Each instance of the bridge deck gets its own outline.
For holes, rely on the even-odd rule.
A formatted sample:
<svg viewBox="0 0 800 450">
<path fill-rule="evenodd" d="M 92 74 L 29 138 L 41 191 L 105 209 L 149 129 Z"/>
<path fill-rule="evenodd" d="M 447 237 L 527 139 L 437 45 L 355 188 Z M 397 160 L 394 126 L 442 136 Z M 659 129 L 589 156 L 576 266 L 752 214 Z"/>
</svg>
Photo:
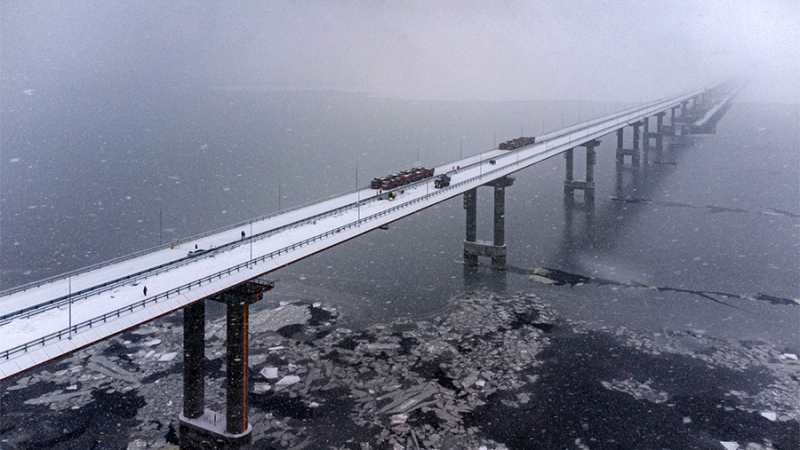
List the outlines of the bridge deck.
<svg viewBox="0 0 800 450">
<path fill-rule="evenodd" d="M 501 177 L 505 176 L 674 106 L 706 90 L 698 90 L 610 115 L 537 137 L 537 143 L 511 151 L 493 150 L 436 168 L 436 174 L 451 172 L 451 186 L 435 190 L 432 178 L 398 188 L 403 190 L 395 200 L 381 200 L 373 189 L 364 189 L 206 236 L 66 277 L 50 280 L 37 286 L 0 293 L 0 331 L 4 336 L 0 349 L 0 380 L 166 314 L 243 282 L 263 275 Z M 204 252 L 189 256 L 196 247 Z"/>
</svg>

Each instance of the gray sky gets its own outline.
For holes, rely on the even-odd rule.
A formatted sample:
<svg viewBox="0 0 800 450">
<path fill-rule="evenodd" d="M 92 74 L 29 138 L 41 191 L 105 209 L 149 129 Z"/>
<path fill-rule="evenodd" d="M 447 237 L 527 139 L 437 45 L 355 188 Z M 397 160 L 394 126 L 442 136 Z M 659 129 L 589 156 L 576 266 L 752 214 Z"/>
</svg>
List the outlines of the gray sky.
<svg viewBox="0 0 800 450">
<path fill-rule="evenodd" d="M 141 87 L 200 88 L 239 87 L 277 89 L 346 89 L 404 98 L 506 100 L 587 100 L 630 101 L 647 100 L 683 90 L 729 74 L 747 75 L 753 82 L 741 99 L 750 101 L 797 102 L 800 97 L 800 3 L 796 0 L 713 0 L 635 1 L 631 0 L 427 1 L 269 1 L 259 2 L 135 1 L 2 1 L 1 88 L 46 90 L 74 84 L 116 85 L 138 91 Z"/>
</svg>

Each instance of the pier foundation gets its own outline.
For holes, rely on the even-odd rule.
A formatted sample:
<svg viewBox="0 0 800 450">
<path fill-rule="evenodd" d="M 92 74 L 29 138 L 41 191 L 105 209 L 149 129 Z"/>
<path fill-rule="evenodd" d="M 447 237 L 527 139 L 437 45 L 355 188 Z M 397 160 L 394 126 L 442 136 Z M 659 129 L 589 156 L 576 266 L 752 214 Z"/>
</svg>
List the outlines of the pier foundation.
<svg viewBox="0 0 800 450">
<path fill-rule="evenodd" d="M 649 117 L 644 119 L 643 146 L 645 153 L 650 147 L 650 139 L 655 139 L 655 149 L 660 152 L 663 148 L 663 119 L 666 113 L 664 111 L 656 114 L 656 129 L 653 133 L 649 129 Z"/>
<path fill-rule="evenodd" d="M 477 239 L 477 187 L 464 193 L 464 207 L 466 211 L 466 233 L 464 245 L 464 262 L 466 266 L 477 266 L 479 256 L 491 257 L 491 269 L 500 270 L 506 270 L 506 247 L 504 238 L 505 232 L 505 188 L 513 185 L 514 178 L 506 176 L 485 184 L 494 188 L 494 213 L 493 222 L 494 234 L 492 242 Z"/>
<path fill-rule="evenodd" d="M 222 414 L 204 408 L 204 306 L 201 300 L 184 308 L 184 407 L 180 419 L 181 449 L 241 449 L 250 445 L 252 428 L 247 419 L 247 363 L 248 313 L 249 305 L 261 301 L 264 292 L 272 289 L 274 283 L 256 279 L 243 283 L 214 296 L 212 300 L 227 304 L 226 351 L 226 412 Z"/>
<path fill-rule="evenodd" d="M 575 190 L 583 190 L 585 203 L 593 203 L 595 190 L 594 175 L 594 168 L 596 161 L 596 153 L 594 148 L 602 142 L 598 140 L 593 140 L 580 145 L 586 148 L 586 164 L 585 181 L 578 181 L 574 180 L 573 168 L 574 164 L 574 148 L 565 151 L 566 167 L 566 175 L 564 185 L 565 198 L 569 199 L 574 199 L 574 194 Z"/>
<path fill-rule="evenodd" d="M 618 165 L 624 165 L 626 156 L 631 156 L 631 165 L 635 167 L 639 165 L 640 161 L 639 136 L 639 130 L 641 123 L 637 122 L 633 124 L 633 148 L 624 148 L 624 129 L 617 130 L 617 140 L 616 161 Z"/>
<path fill-rule="evenodd" d="M 189 305 L 184 308 L 184 335 L 183 339 L 184 349 L 184 360 L 183 375 L 184 379 L 183 390 L 183 417 L 190 419 L 196 419 L 202 416 L 204 412 L 204 372 L 203 368 L 204 352 L 205 316 L 205 304 L 202 300 Z"/>
<path fill-rule="evenodd" d="M 663 120 L 665 115 L 664 111 L 656 114 L 657 120 L 656 130 L 655 134 L 656 144 L 656 148 L 659 152 L 663 150 L 663 129 L 664 125 Z"/>
</svg>

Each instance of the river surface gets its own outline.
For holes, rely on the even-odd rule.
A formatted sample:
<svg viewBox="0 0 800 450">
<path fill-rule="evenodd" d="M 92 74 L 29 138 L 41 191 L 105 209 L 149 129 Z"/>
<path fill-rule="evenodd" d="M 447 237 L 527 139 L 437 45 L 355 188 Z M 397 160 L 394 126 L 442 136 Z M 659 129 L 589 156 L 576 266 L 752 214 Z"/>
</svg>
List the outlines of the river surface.
<svg viewBox="0 0 800 450">
<path fill-rule="evenodd" d="M 475 270 L 461 264 L 466 221 L 459 197 L 271 274 L 277 286 L 256 308 L 270 308 L 282 301 L 322 302 L 340 308 L 340 325 L 358 329 L 403 318 L 426 319 L 447 310 L 453 297 L 472 291 L 489 291 L 503 296 L 525 291 L 547 301 L 567 320 L 583 323 L 588 331 L 623 327 L 646 331 L 691 330 L 713 338 L 764 342 L 782 351 L 800 354 L 800 307 L 791 299 L 800 299 L 800 122 L 797 105 L 734 104 L 718 124 L 716 134 L 690 137 L 667 146 L 660 154 L 651 149 L 648 162 L 639 168 L 615 166 L 616 136 L 606 136 L 597 150 L 596 200 L 590 209 L 578 192 L 574 205 L 563 201 L 564 159 L 558 156 L 515 174 L 515 184 L 506 190 L 506 237 L 509 271 L 493 273 L 486 260 Z M 144 99 L 132 99 L 109 90 L 5 94 L 0 169 L 0 288 L 4 289 L 189 236 L 364 185 L 372 178 L 418 165 L 433 166 L 494 148 L 495 144 L 520 135 L 535 135 L 630 106 L 611 103 L 543 102 L 421 102 L 334 92 L 267 92 L 219 90 L 197 93 L 167 91 Z M 478 238 L 491 237 L 491 189 L 479 189 Z M 557 284 L 536 282 L 542 268 L 557 270 Z M 583 178 L 582 149 L 576 150 L 576 179 Z"/>
</svg>

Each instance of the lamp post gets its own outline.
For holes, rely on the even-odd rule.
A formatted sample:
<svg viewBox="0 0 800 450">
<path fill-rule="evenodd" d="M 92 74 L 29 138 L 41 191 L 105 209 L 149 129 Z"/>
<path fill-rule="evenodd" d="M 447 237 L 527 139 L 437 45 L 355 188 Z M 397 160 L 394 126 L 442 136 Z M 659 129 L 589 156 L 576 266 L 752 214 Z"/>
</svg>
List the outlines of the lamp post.
<svg viewBox="0 0 800 450">
<path fill-rule="evenodd" d="M 253 252 L 253 240 L 252 221 L 250 224 L 250 260 L 251 266 L 252 268 Z"/>
<path fill-rule="evenodd" d="M 69 338 L 71 341 L 72 328 L 71 307 L 72 302 L 71 297 L 71 277 L 72 276 L 68 277 L 69 291 L 69 296 L 68 294 L 69 302 L 68 300 L 69 308 L 68 306 L 69 312 L 69 324 L 68 328 L 69 332 Z"/>
</svg>

